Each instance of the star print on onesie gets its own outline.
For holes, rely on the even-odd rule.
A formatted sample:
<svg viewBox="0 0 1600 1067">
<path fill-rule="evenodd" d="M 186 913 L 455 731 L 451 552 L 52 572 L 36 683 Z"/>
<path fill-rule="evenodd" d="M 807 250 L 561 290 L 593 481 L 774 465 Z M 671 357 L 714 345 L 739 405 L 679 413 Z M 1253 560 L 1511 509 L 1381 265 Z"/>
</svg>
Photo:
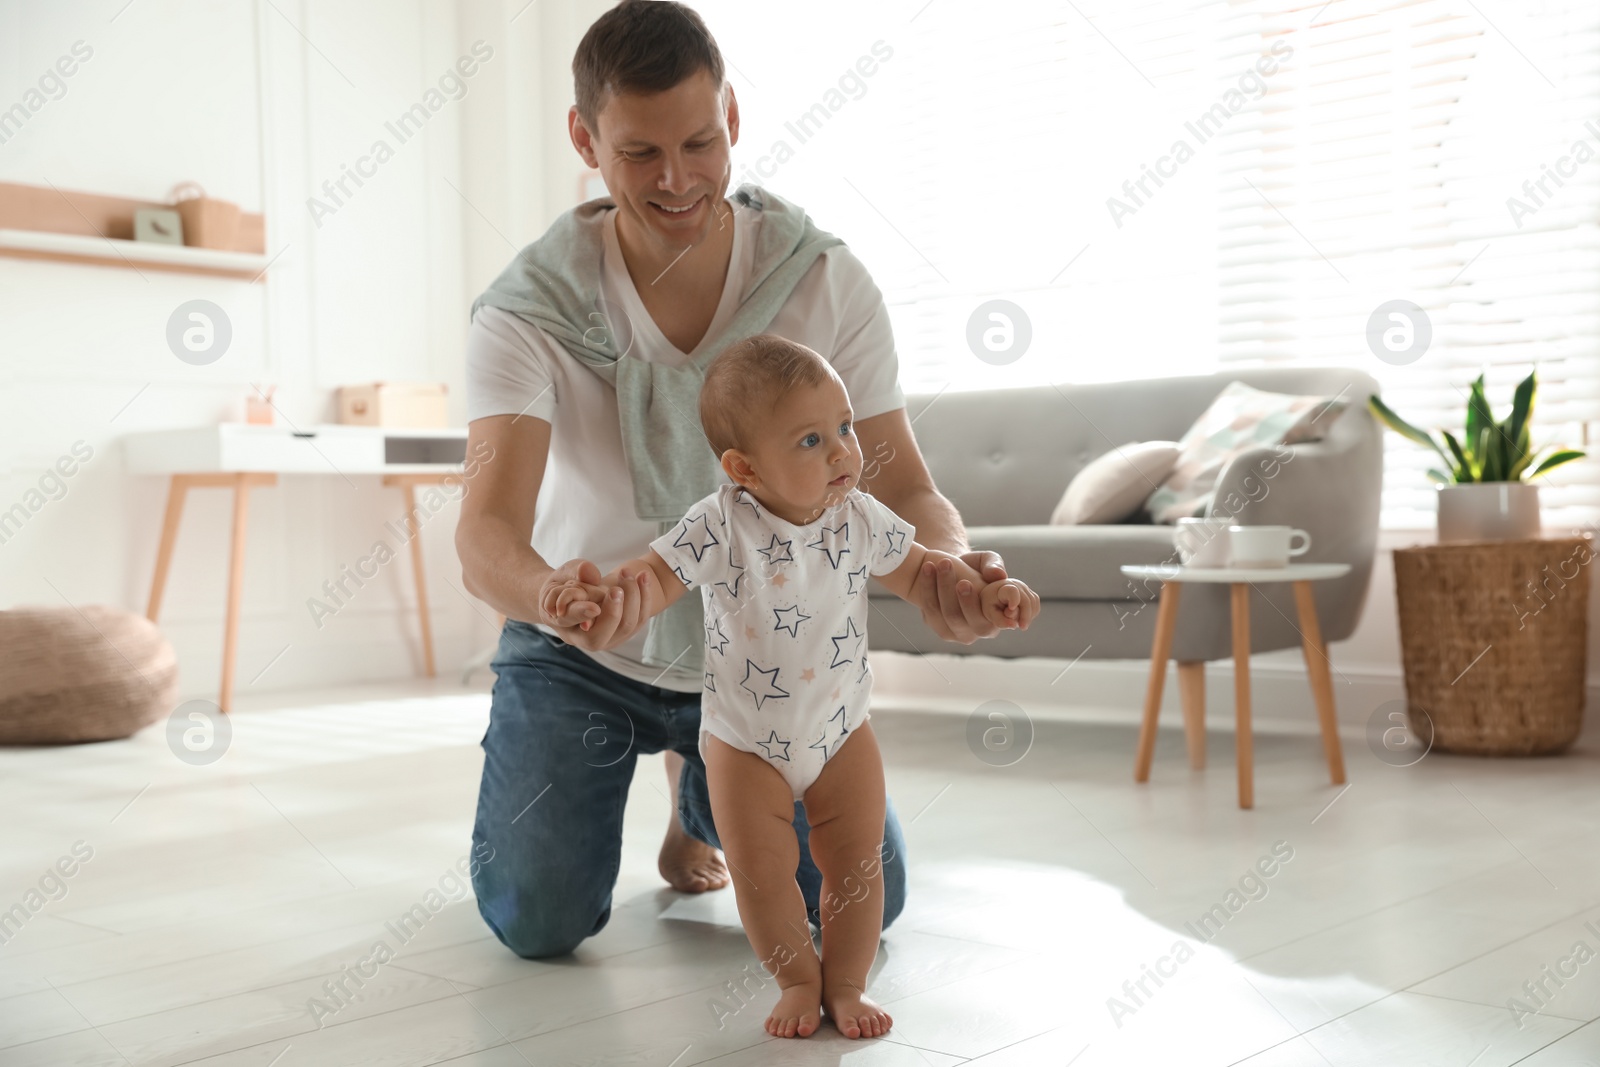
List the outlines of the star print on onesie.
<svg viewBox="0 0 1600 1067">
<path fill-rule="evenodd" d="M 805 527 L 774 515 L 742 486 L 728 482 L 690 508 L 678 525 L 650 544 L 688 589 L 701 590 L 707 639 L 702 707 L 702 756 L 707 732 L 739 749 L 761 756 L 784 777 L 797 801 L 854 730 L 867 720 L 872 680 L 866 649 L 868 577 L 888 574 L 904 562 L 916 529 L 871 495 L 856 489 Z"/>
</svg>

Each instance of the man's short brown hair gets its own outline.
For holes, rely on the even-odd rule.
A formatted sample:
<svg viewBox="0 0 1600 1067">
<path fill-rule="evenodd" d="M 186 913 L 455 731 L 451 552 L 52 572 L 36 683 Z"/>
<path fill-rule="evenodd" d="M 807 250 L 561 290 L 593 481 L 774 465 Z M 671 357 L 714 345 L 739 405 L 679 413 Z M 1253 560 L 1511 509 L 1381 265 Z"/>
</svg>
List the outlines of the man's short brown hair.
<svg viewBox="0 0 1600 1067">
<path fill-rule="evenodd" d="M 734 344 L 718 355 L 709 365 L 699 399 L 699 414 L 706 437 L 718 460 L 730 448 L 751 452 L 756 429 L 768 423 L 788 393 L 800 385 L 820 386 L 835 375 L 825 358 L 807 347 L 773 334 L 759 334 Z"/>
<path fill-rule="evenodd" d="M 716 42 L 700 16 L 693 9 L 672 0 L 622 0 L 592 24 L 578 45 L 572 64 L 575 87 L 575 103 L 582 122 L 592 135 L 598 135 L 598 118 L 608 94 L 653 94 L 671 89 L 705 69 L 726 105 L 727 84 L 724 63 Z"/>
</svg>

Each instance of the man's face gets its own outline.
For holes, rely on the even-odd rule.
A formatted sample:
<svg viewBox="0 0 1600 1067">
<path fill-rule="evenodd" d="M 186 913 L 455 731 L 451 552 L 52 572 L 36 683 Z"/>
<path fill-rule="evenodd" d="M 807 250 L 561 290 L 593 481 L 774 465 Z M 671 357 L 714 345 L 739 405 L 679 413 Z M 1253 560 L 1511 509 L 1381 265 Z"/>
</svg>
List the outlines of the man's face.
<svg viewBox="0 0 1600 1067">
<path fill-rule="evenodd" d="M 755 473 L 754 493 L 787 520 L 801 526 L 815 520 L 824 510 L 842 501 L 859 482 L 863 458 L 853 423 L 853 412 L 844 386 L 836 376 L 832 378 L 818 386 L 800 385 L 789 392 L 774 412 L 752 451 L 746 458 Z"/>
<path fill-rule="evenodd" d="M 621 214 L 617 220 L 633 233 L 675 254 L 704 240 L 720 222 L 718 216 L 731 174 L 731 145 L 738 141 L 738 111 L 731 87 L 725 111 L 709 74 L 703 69 L 671 89 L 651 95 L 608 94 L 597 117 L 598 131 L 586 130 L 574 107 L 569 114 L 569 127 L 575 146 L 588 164 L 598 169 Z"/>
</svg>

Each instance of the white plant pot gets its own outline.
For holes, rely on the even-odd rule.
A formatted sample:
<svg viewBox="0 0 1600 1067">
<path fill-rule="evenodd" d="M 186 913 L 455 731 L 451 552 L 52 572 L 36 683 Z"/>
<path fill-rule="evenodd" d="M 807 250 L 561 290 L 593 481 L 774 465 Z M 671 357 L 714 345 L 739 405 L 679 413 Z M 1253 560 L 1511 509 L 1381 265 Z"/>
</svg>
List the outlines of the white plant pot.
<svg viewBox="0 0 1600 1067">
<path fill-rule="evenodd" d="M 1440 543 L 1448 542 L 1527 539 L 1540 537 L 1541 525 L 1538 487 L 1520 482 L 1491 482 L 1443 486 L 1438 489 L 1437 537 Z"/>
</svg>

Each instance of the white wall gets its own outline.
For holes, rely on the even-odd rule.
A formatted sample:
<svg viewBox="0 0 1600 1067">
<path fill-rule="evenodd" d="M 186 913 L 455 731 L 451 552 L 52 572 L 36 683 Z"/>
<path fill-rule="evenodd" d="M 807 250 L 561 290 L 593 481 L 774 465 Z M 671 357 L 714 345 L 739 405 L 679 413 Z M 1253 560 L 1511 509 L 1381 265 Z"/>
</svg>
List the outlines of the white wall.
<svg viewBox="0 0 1600 1067">
<path fill-rule="evenodd" d="M 0 108 L 13 104 L 80 39 L 94 54 L 0 151 L 0 180 L 160 200 L 185 178 L 267 219 L 267 253 L 275 257 L 265 283 L 0 258 L 0 511 L 21 500 L 49 466 L 81 440 L 94 454 L 0 551 L 0 606 L 108 603 L 143 612 L 166 493 L 164 479 L 126 475 L 117 438 L 128 432 L 240 419 L 251 382 L 276 383 L 276 404 L 297 427 L 333 420 L 335 386 L 380 378 L 447 382 L 454 425 L 464 425 L 462 348 L 472 296 L 560 210 L 548 186 L 567 171 L 565 207 L 582 164 L 568 147 L 566 162 L 540 149 L 555 114 L 536 94 L 546 88 L 570 102 L 570 53 L 583 27 L 567 5 L 471 0 L 259 0 L 221 5 L 179 0 L 99 0 L 89 3 L 6 0 L 0 8 Z M 400 494 L 370 477 L 295 476 L 252 496 L 238 672 L 240 692 L 413 675 L 422 663 L 409 563 L 400 555 L 319 630 L 306 605 L 326 581 L 367 553 L 403 513 Z M 230 509 L 225 492 L 191 492 L 160 622 L 179 652 L 184 696 L 214 696 L 219 673 Z M 493 612 L 463 596 L 452 541 L 458 508 L 452 503 L 423 527 L 440 670 L 450 671 L 493 639 Z M 198 368 L 176 360 L 164 341 L 167 318 L 178 304 L 198 297 L 222 305 L 234 326 L 231 349 L 216 363 Z M 384 126 L 418 101 L 479 39 L 494 52 L 413 138 L 403 142 Z M 364 156 L 382 138 L 394 151 L 333 213 L 314 219 L 307 200 Z"/>
</svg>

